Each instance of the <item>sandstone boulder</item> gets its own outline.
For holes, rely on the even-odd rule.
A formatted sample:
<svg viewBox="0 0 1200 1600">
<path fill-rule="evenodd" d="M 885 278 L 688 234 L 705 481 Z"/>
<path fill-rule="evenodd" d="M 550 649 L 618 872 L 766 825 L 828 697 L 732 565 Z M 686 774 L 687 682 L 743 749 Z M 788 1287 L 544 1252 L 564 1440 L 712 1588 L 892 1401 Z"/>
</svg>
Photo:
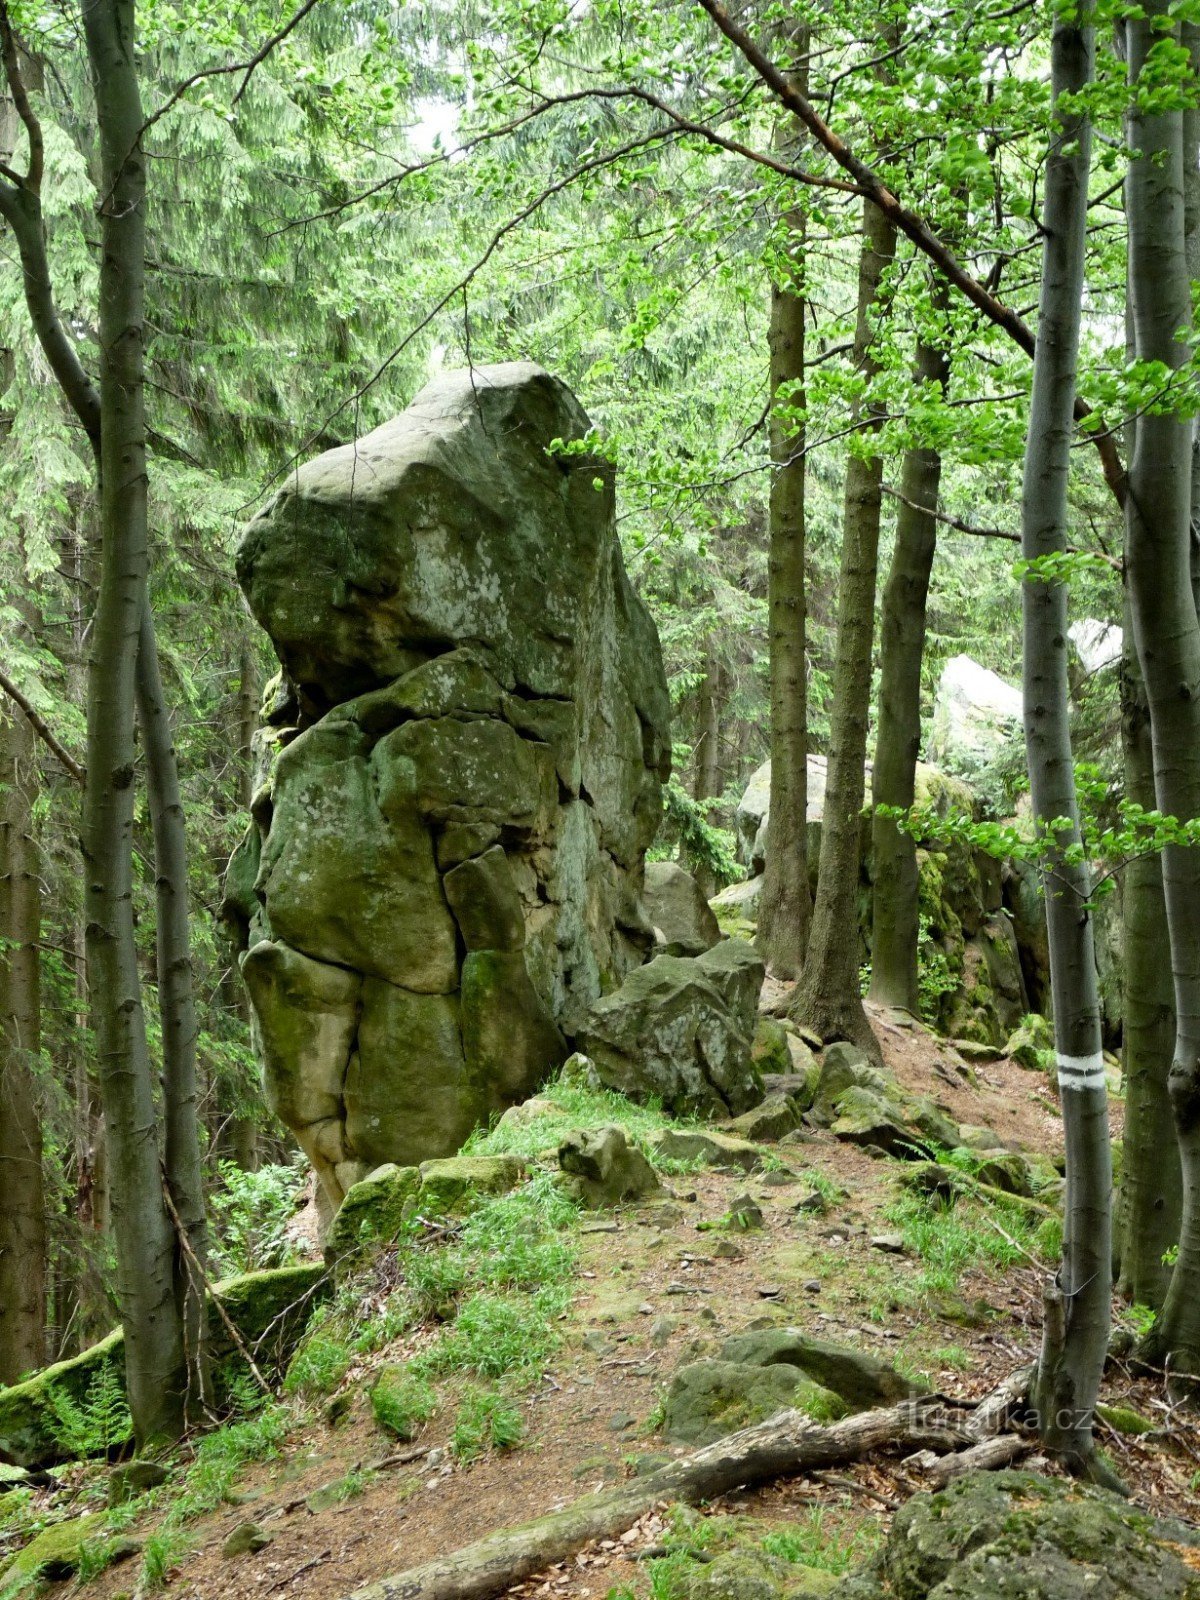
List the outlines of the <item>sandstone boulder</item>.
<svg viewBox="0 0 1200 1600">
<path fill-rule="evenodd" d="M 641 1102 L 655 1096 L 672 1115 L 735 1116 L 762 1100 L 762 1081 L 751 1059 L 758 997 L 764 974 L 763 962 L 750 945 L 727 939 L 699 958 L 661 956 L 631 973 L 620 987 L 596 1002 L 577 1034 L 578 1047 L 588 1056 L 601 1083 Z"/>
<path fill-rule="evenodd" d="M 695 878 L 676 863 L 669 861 L 648 862 L 645 871 L 644 902 L 648 916 L 655 929 L 663 935 L 665 953 L 684 956 L 698 956 L 716 944 L 722 936 L 719 924 Z"/>
<path fill-rule="evenodd" d="M 555 454 L 553 444 L 583 441 L 589 421 L 567 387 L 529 363 L 441 375 L 394 421 L 299 468 L 243 533 L 236 568 L 252 612 L 271 637 L 283 669 L 266 693 L 251 830 L 229 865 L 225 908 L 246 946 L 242 964 L 268 1100 L 313 1161 L 330 1212 L 371 1169 L 452 1154 L 476 1126 L 533 1093 L 568 1054 L 567 1042 L 594 1003 L 648 957 L 654 932 L 642 904 L 644 854 L 657 829 L 670 762 L 669 701 L 654 624 L 627 579 L 614 526 L 612 467 L 585 453 Z"/>
</svg>

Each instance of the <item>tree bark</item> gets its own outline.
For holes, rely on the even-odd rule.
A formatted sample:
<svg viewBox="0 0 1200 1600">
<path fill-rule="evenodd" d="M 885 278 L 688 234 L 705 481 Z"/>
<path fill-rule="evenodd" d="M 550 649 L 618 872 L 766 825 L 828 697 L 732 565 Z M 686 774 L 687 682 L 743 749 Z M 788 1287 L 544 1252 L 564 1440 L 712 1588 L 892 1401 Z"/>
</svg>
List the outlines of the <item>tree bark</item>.
<svg viewBox="0 0 1200 1600">
<path fill-rule="evenodd" d="M 135 756 L 135 697 L 140 635 L 147 606 L 147 519 L 143 359 L 146 166 L 139 142 L 143 119 L 135 58 L 134 0 L 92 0 L 82 15 L 96 104 L 101 159 L 99 337 L 101 561 L 88 684 L 88 774 L 83 829 L 89 968 L 108 1141 L 121 1308 L 126 1337 L 128 1396 L 139 1446 L 177 1438 L 183 1430 L 187 1376 L 183 1327 L 175 1291 L 176 1239 L 163 1197 L 151 1061 L 147 1044 L 132 907 L 132 838 Z"/>
<path fill-rule="evenodd" d="M 882 457 L 854 455 L 849 459 L 846 475 L 836 654 L 833 679 L 828 772 L 817 885 L 808 953 L 792 1010 L 796 1020 L 816 1030 L 824 1039 L 847 1038 L 878 1056 L 879 1049 L 860 1000 L 857 900 L 861 851 L 861 814 L 864 796 L 882 485 Z M 895 254 L 896 231 L 891 221 L 870 202 L 864 202 L 854 354 L 856 368 L 868 385 L 880 368 L 874 350 L 874 325 L 885 313 L 887 294 L 885 273 Z M 870 400 L 860 414 L 868 442 L 878 432 L 882 419 Z"/>
<path fill-rule="evenodd" d="M 798 974 L 806 951 L 812 912 L 807 845 L 807 803 L 806 522 L 805 319 L 808 311 L 804 275 L 806 217 L 797 207 L 785 215 L 786 254 L 771 285 L 769 329 L 770 445 L 773 468 L 769 504 L 768 597 L 771 780 L 764 879 L 761 893 L 757 937 L 762 956 L 777 977 L 790 980 Z M 800 26 L 790 38 L 801 63 L 793 75 L 806 94 L 809 30 Z M 801 125 L 789 117 L 793 126 L 783 141 L 793 155 Z"/>
<path fill-rule="evenodd" d="M 33 833 L 33 813 L 38 791 L 34 730 L 21 711 L 0 706 L 0 1385 L 12 1383 L 45 1361 L 47 1247 L 41 1121 L 37 1077 L 41 1046 L 39 941 L 41 936 L 40 870 Z"/>
<path fill-rule="evenodd" d="M 663 1501 L 692 1504 L 779 1476 L 843 1464 L 888 1447 L 951 1449 L 970 1441 L 963 1432 L 923 1422 L 920 1404 L 911 1403 L 859 1414 L 828 1427 L 818 1427 L 793 1410 L 729 1436 L 644 1478 L 636 1478 L 584 1497 L 568 1507 L 520 1527 L 500 1531 L 448 1555 L 358 1589 L 349 1600 L 489 1600 L 534 1573 L 569 1556 L 593 1540 L 618 1534 Z"/>
<path fill-rule="evenodd" d="M 1136 646 L 1149 704 L 1157 809 L 1185 820 L 1200 815 L 1200 634 L 1194 593 L 1191 525 L 1193 425 L 1190 418 L 1169 410 L 1139 416 L 1126 505 L 1126 567 Z M 1127 179 L 1126 208 L 1129 230 L 1130 291 L 1137 357 L 1177 369 L 1188 359 L 1188 348 L 1176 335 L 1190 324 L 1190 294 L 1185 239 L 1182 112 L 1138 105 L 1138 80 L 1155 41 L 1171 36 L 1166 3 L 1151 0 L 1144 13 L 1126 23 L 1129 81 L 1134 90 L 1127 137 L 1134 154 Z M 1170 845 L 1163 851 L 1162 868 L 1175 1001 L 1175 1042 L 1168 1084 L 1180 1152 L 1183 1194 L 1178 1257 L 1159 1319 L 1145 1344 L 1145 1354 L 1178 1372 L 1200 1374 L 1200 851 Z"/>
<path fill-rule="evenodd" d="M 1080 840 L 1069 718 L 1066 586 L 1034 575 L 1022 583 L 1024 724 L 1034 819 L 1045 853 L 1042 864 L 1050 955 L 1056 1049 L 1066 1151 L 1063 1257 L 1057 1283 L 1048 1292 L 1035 1399 L 1042 1439 L 1075 1471 L 1094 1472 L 1093 1416 L 1107 1348 L 1111 1285 L 1111 1159 L 1087 864 L 1072 853 Z M 1093 74 L 1094 39 L 1089 14 L 1057 15 L 1051 43 L 1052 95 L 1057 120 L 1046 162 L 1041 295 L 1022 498 L 1022 549 L 1026 560 L 1042 558 L 1064 550 L 1085 253 L 1091 127 L 1084 113 L 1057 110 L 1062 97 L 1084 92 Z"/>
<path fill-rule="evenodd" d="M 1168 1088 L 1175 1036 L 1174 996 L 1169 962 L 1163 959 L 1170 947 L 1159 855 L 1154 854 L 1133 858 L 1123 870 L 1123 1065 L 1126 1093 L 1120 1197 L 1120 1291 L 1130 1302 L 1161 1310 L 1171 1276 L 1163 1255 L 1178 1242 L 1182 1202 L 1180 1161 Z M 1121 684 L 1122 737 L 1126 798 L 1150 811 L 1156 807 L 1149 709 L 1133 642 L 1132 622 L 1126 605 Z"/>
<path fill-rule="evenodd" d="M 176 758 L 160 672 L 148 595 L 139 630 L 137 673 L 137 710 L 142 739 L 155 850 L 158 1002 L 162 1029 L 163 1075 L 164 1177 L 187 1240 L 187 1248 L 178 1240 L 174 1272 L 175 1294 L 187 1364 L 186 1392 L 190 1420 L 198 1420 L 211 1399 L 206 1350 L 207 1320 L 203 1275 L 207 1262 L 207 1236 L 201 1163 L 196 1064 L 196 1021 L 190 944 L 185 817 L 179 789 Z"/>
<path fill-rule="evenodd" d="M 918 1014 L 918 870 L 915 839 L 892 820 L 878 814 L 880 805 L 908 809 L 914 804 L 916 768 L 921 738 L 920 699 L 928 593 L 936 543 L 936 514 L 941 474 L 941 455 L 933 449 L 916 444 L 907 450 L 903 461 L 893 557 L 884 593 L 880 630 L 881 677 L 873 779 L 872 857 L 874 874 L 872 916 L 871 999 Z M 948 357 L 941 345 L 919 342 L 913 379 L 918 388 L 933 384 L 944 394 L 948 373 Z M 935 311 L 943 316 L 948 298 L 943 283 L 935 292 Z"/>
</svg>

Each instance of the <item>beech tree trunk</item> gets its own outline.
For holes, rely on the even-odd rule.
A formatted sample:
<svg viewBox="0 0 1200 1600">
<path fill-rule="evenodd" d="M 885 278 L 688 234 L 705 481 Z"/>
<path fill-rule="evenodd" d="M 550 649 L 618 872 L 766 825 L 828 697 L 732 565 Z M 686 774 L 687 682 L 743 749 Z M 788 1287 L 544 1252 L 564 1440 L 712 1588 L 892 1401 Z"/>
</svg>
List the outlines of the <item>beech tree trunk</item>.
<svg viewBox="0 0 1200 1600">
<path fill-rule="evenodd" d="M 1111 1286 L 1111 1158 L 1087 864 L 1071 855 L 1080 840 L 1069 718 L 1066 586 L 1033 574 L 1022 583 L 1024 723 L 1034 820 L 1046 853 L 1042 865 L 1048 931 L 1056 1049 L 1066 1150 L 1063 1260 L 1056 1285 L 1048 1293 L 1035 1400 L 1042 1439 L 1075 1471 L 1094 1471 L 1093 1415 L 1107 1349 Z M 1030 561 L 1064 550 L 1083 285 L 1091 127 L 1084 114 L 1057 112 L 1046 164 L 1041 295 L 1022 498 L 1022 551 Z M 1081 94 L 1093 77 L 1094 38 L 1088 16 L 1057 14 L 1051 45 L 1052 96 L 1056 109 L 1064 96 Z"/>
<path fill-rule="evenodd" d="M 806 523 L 805 320 L 807 313 L 804 272 L 806 217 L 798 207 L 785 215 L 786 253 L 772 282 L 768 333 L 771 395 L 770 444 L 773 467 L 769 505 L 768 597 L 771 777 L 765 869 L 760 901 L 757 940 L 765 961 L 778 978 L 795 978 L 805 957 L 812 912 L 807 845 L 807 804 Z M 801 62 L 793 76 L 801 91 L 807 94 L 809 31 L 801 26 L 790 40 Z M 791 118 L 787 136 L 776 140 L 787 157 L 795 161 L 801 125 Z"/>
<path fill-rule="evenodd" d="M 1126 505 L 1126 569 L 1137 650 L 1150 712 L 1157 809 L 1180 820 L 1200 816 L 1200 631 L 1195 600 L 1191 526 L 1193 426 L 1191 419 L 1168 410 L 1139 416 Z M 1169 845 L 1162 854 L 1162 871 L 1175 999 L 1175 1042 L 1168 1084 L 1180 1151 L 1183 1196 L 1178 1257 L 1160 1316 L 1145 1345 L 1145 1353 L 1177 1373 L 1200 1374 L 1200 851 Z M 1181 111 L 1139 105 L 1135 95 L 1129 119 L 1129 142 L 1133 152 L 1126 188 L 1131 295 L 1136 356 L 1177 370 L 1189 357 L 1177 333 L 1190 324 L 1190 289 L 1185 244 L 1183 118 Z M 1172 37 L 1165 0 L 1150 0 L 1141 16 L 1126 23 L 1129 81 L 1135 88 L 1155 42 Z"/>
<path fill-rule="evenodd" d="M 33 813 L 38 787 L 33 728 L 15 706 L 0 704 L 0 1386 L 45 1363 L 47 1247 L 41 1121 L 37 1080 L 41 1043 L 39 942 L 41 935 L 40 871 L 33 834 Z"/>
<path fill-rule="evenodd" d="M 1160 857 L 1148 854 L 1129 861 L 1123 872 L 1123 1064 L 1126 1092 L 1120 1201 L 1120 1291 L 1130 1302 L 1161 1310 L 1171 1275 L 1163 1255 L 1178 1242 L 1182 1205 L 1181 1170 L 1168 1085 L 1175 1035 L 1174 994 L 1169 961 L 1164 958 L 1170 947 Z M 1126 797 L 1150 811 L 1156 805 L 1149 709 L 1134 646 L 1132 624 L 1127 605 L 1121 671 L 1122 736 Z"/>
<path fill-rule="evenodd" d="M 894 821 L 878 814 L 879 806 L 909 808 L 914 804 L 915 774 L 921 739 L 920 698 L 928 594 L 936 543 L 936 513 L 941 475 L 941 456 L 935 449 L 915 446 L 906 451 L 902 466 L 893 558 L 884 592 L 880 629 L 881 678 L 873 779 L 872 858 L 874 867 L 870 998 L 918 1014 L 918 871 L 915 840 Z M 944 392 L 948 374 L 948 357 L 941 346 L 924 342 L 918 344 L 914 375 L 915 386 L 933 385 Z M 949 296 L 943 282 L 935 290 L 936 310 L 943 313 Z"/>
<path fill-rule="evenodd" d="M 848 1038 L 877 1056 L 879 1051 L 859 995 L 859 941 L 857 908 L 871 676 L 882 486 L 882 458 L 854 454 L 847 463 L 839 591 L 837 641 L 830 720 L 830 750 L 816 894 L 807 956 L 791 1014 L 826 1039 Z M 855 367 L 868 384 L 879 369 L 873 350 L 875 324 L 885 314 L 888 297 L 885 274 L 895 253 L 896 227 L 872 202 L 864 201 L 855 342 Z M 869 402 L 859 413 L 867 439 L 879 431 L 880 417 Z"/>
<path fill-rule="evenodd" d="M 88 685 L 88 755 L 83 827 L 89 967 L 106 1122 L 121 1310 L 126 1336 L 128 1398 L 139 1446 L 178 1438 L 184 1426 L 187 1367 L 183 1322 L 175 1290 L 176 1238 L 164 1201 L 152 1068 L 147 1042 L 132 907 L 132 834 L 135 762 L 135 697 L 140 635 L 147 606 L 147 516 L 143 363 L 146 164 L 139 144 L 143 119 L 135 58 L 134 0 L 92 0 L 82 14 L 96 104 L 101 159 L 99 337 L 101 559 Z"/>
</svg>

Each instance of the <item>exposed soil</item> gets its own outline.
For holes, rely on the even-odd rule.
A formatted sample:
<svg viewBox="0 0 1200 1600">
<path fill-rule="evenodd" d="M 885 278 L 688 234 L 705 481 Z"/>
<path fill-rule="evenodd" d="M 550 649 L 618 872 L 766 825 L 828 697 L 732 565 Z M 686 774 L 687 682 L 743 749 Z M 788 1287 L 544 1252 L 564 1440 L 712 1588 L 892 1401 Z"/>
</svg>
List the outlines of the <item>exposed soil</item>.
<svg viewBox="0 0 1200 1600">
<path fill-rule="evenodd" d="M 758 1319 L 788 1322 L 922 1370 L 947 1395 L 976 1397 L 1037 1354 L 1043 1269 L 1031 1261 L 998 1274 L 972 1269 L 955 1287 L 962 1300 L 984 1302 L 996 1314 L 981 1326 L 962 1327 L 904 1293 L 922 1263 L 877 1249 L 871 1239 L 888 1228 L 883 1209 L 896 1198 L 898 1165 L 815 1132 L 809 1141 L 776 1147 L 789 1172 L 744 1178 L 708 1172 L 672 1181 L 672 1201 L 584 1224 L 577 1295 L 564 1321 L 564 1342 L 538 1389 L 523 1400 L 528 1442 L 517 1450 L 462 1467 L 445 1450 L 453 1406 L 445 1404 L 417 1442 L 429 1452 L 419 1460 L 382 1465 L 354 1499 L 313 1511 L 305 1500 L 352 1469 L 404 1455 L 375 1428 L 362 1395 L 337 1427 L 315 1422 L 291 1440 L 281 1459 L 246 1469 L 237 1504 L 195 1524 L 196 1547 L 167 1585 L 177 1600 L 236 1600 L 281 1594 L 293 1600 L 342 1600 L 362 1584 L 555 1508 L 634 1468 L 638 1456 L 671 1452 L 653 1432 L 655 1408 L 672 1371 Z M 1044 1079 L 1007 1061 L 970 1065 L 920 1030 L 875 1014 L 887 1064 L 907 1089 L 933 1095 L 957 1121 L 987 1125 L 1013 1146 L 1055 1155 L 1060 1146 L 1056 1101 Z M 1194 1517 L 1200 1435 L 1167 1407 L 1160 1386 L 1116 1366 L 1105 1381 L 1105 1400 L 1132 1406 L 1161 1426 L 1160 1436 L 1103 1438 L 1138 1499 L 1155 1510 Z M 871 1461 L 841 1472 L 780 1481 L 717 1508 L 775 1521 L 795 1520 L 820 1504 L 835 1529 L 885 1523 L 895 1505 L 922 1486 L 918 1475 L 899 1460 Z M 617 1583 L 646 1584 L 636 1553 L 655 1544 L 662 1527 L 653 1517 L 629 1534 L 517 1588 L 513 1593 L 603 1596 Z M 763 1229 L 740 1235 L 698 1226 L 721 1218 L 742 1193 L 753 1195 L 764 1215 Z M 223 1558 L 222 1541 L 248 1518 L 273 1536 L 258 1554 Z M 810 1170 L 832 1179 L 845 1194 L 823 1214 L 795 1208 L 813 1189 Z M 131 1589 L 135 1572 L 128 1565 L 113 1567 L 85 1589 L 98 1600 L 112 1600 Z M 738 1254 L 718 1258 L 715 1244 L 732 1239 Z"/>
</svg>

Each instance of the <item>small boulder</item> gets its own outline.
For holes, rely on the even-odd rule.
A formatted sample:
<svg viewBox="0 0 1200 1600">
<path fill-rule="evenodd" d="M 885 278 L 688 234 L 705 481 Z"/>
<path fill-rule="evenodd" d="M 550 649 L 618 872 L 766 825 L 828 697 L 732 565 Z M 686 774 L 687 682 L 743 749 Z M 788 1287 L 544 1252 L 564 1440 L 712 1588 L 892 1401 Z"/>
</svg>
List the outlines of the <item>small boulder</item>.
<svg viewBox="0 0 1200 1600">
<path fill-rule="evenodd" d="M 137 1541 L 126 1538 L 105 1540 L 105 1517 L 103 1513 L 90 1513 L 80 1517 L 51 1525 L 30 1541 L 3 1569 L 4 1591 L 5 1595 L 38 1590 L 41 1583 L 63 1581 L 77 1572 L 88 1548 L 102 1544 L 107 1547 L 110 1560 L 133 1554 L 140 1547 Z"/>
<path fill-rule="evenodd" d="M 236 1526 L 226 1537 L 222 1545 L 222 1556 L 226 1559 L 234 1559 L 243 1555 L 257 1553 L 266 1548 L 273 1536 L 254 1521 L 244 1521 Z"/>
<path fill-rule="evenodd" d="M 147 1458 L 140 1458 L 115 1466 L 109 1474 L 108 1487 L 108 1503 L 110 1507 L 122 1505 L 148 1491 L 158 1487 L 169 1478 L 169 1469 L 163 1463 Z"/>
<path fill-rule="evenodd" d="M 714 946 L 722 936 L 718 922 L 695 878 L 677 863 L 669 861 L 654 861 L 646 863 L 643 901 L 649 920 L 664 936 L 666 953 L 685 957 L 698 956 Z"/>
<path fill-rule="evenodd" d="M 716 1130 L 670 1128 L 653 1135 L 649 1141 L 653 1155 L 672 1160 L 695 1162 L 718 1170 L 749 1173 L 761 1169 L 762 1149 L 743 1138 Z"/>
<path fill-rule="evenodd" d="M 653 1167 L 638 1147 L 629 1143 L 621 1127 L 611 1125 L 595 1130 L 576 1130 L 568 1134 L 558 1148 L 558 1161 L 570 1189 L 578 1200 L 589 1209 L 600 1209 L 662 1193 L 662 1187 Z"/>
<path fill-rule="evenodd" d="M 861 1049 L 849 1043 L 838 1042 L 828 1046 L 824 1052 L 812 1108 L 814 1119 L 827 1125 L 834 1120 L 838 1098 L 851 1088 L 867 1089 L 877 1095 L 885 1095 L 895 1090 L 894 1081 L 871 1061 Z"/>
<path fill-rule="evenodd" d="M 758 1019 L 752 1050 L 752 1061 L 764 1079 L 769 1075 L 790 1073 L 792 1069 L 791 1058 L 788 1046 L 789 1036 L 782 1023 L 771 1017 L 764 1016 Z"/>
<path fill-rule="evenodd" d="M 904 1159 L 919 1159 L 928 1153 L 927 1144 L 905 1118 L 903 1108 L 900 1104 L 866 1088 L 853 1087 L 847 1090 L 838 1098 L 832 1130 L 835 1137 L 842 1141 Z"/>
<path fill-rule="evenodd" d="M 894 1404 L 925 1392 L 922 1386 L 904 1376 L 888 1363 L 866 1351 L 816 1339 L 791 1326 L 753 1330 L 727 1339 L 720 1349 L 721 1361 L 760 1367 L 782 1365 L 805 1373 L 810 1379 L 835 1394 L 852 1410 L 864 1410 L 877 1406 Z"/>
<path fill-rule="evenodd" d="M 377 1168 L 351 1187 L 333 1219 L 326 1246 L 326 1260 L 340 1271 L 351 1270 L 361 1265 L 370 1254 L 393 1243 L 400 1233 L 406 1213 L 417 1194 L 421 1180 L 417 1167 L 401 1167 L 388 1163 Z"/>
<path fill-rule="evenodd" d="M 664 1406 L 663 1434 L 674 1444 L 705 1445 L 790 1408 L 810 1410 L 827 1419 L 843 1414 L 845 1408 L 837 1397 L 815 1382 L 800 1369 L 784 1365 L 754 1366 L 727 1360 L 702 1360 L 681 1368 L 673 1377 Z"/>
<path fill-rule="evenodd" d="M 416 1204 L 419 1208 L 436 1214 L 457 1210 L 474 1197 L 498 1195 L 512 1190 L 524 1178 L 525 1166 L 516 1156 L 460 1156 L 426 1161 L 419 1167 L 420 1183 Z"/>
<path fill-rule="evenodd" d="M 743 1139 L 760 1142 L 776 1142 L 799 1125 L 799 1116 L 795 1106 L 788 1094 L 776 1093 L 770 1095 L 758 1106 L 725 1124 L 728 1131 Z"/>
<path fill-rule="evenodd" d="M 1010 1035 L 1005 1046 L 1005 1054 L 1025 1069 L 1039 1071 L 1050 1071 L 1054 1065 L 1054 1039 L 1052 1025 L 1046 1018 L 1036 1013 L 1029 1013 Z"/>
<path fill-rule="evenodd" d="M 1195 1600 L 1200 1562 L 1200 1530 L 1176 1521 L 1157 1518 L 1111 1492 L 1068 1479 L 1044 1477 L 1029 1471 L 967 1474 L 939 1493 L 916 1493 L 899 1508 L 883 1548 L 867 1568 L 837 1591 L 845 1600 L 883 1600 L 884 1596 L 915 1600 L 931 1595 L 957 1600 L 1161 1600 Z"/>
<path fill-rule="evenodd" d="M 596 1001 L 576 1036 L 577 1047 L 590 1058 L 600 1082 L 641 1102 L 653 1097 L 672 1115 L 737 1116 L 762 1099 L 761 1079 L 750 1058 L 757 1020 L 757 1001 L 766 968 L 751 945 L 726 939 L 697 959 L 664 955 L 633 971 L 620 987 Z"/>
</svg>

